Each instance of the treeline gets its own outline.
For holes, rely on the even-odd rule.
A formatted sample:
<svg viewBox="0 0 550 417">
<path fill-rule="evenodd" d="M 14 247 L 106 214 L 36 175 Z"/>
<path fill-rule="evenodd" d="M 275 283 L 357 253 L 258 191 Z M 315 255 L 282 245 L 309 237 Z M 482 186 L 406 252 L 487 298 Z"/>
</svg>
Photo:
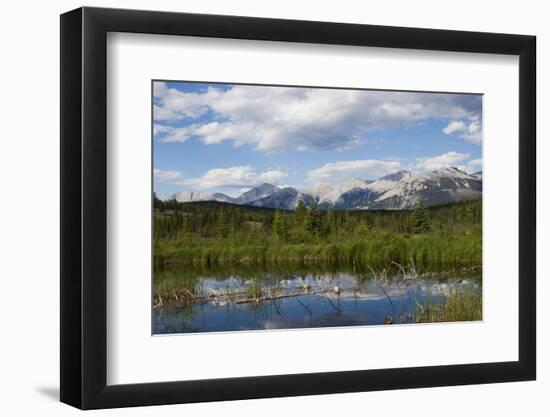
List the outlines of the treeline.
<svg viewBox="0 0 550 417">
<path fill-rule="evenodd" d="M 214 202 L 179 203 L 174 200 L 164 201 L 155 199 L 154 235 L 155 241 L 187 239 L 230 239 L 245 243 L 273 240 L 283 243 L 314 243 L 346 240 L 354 238 L 365 238 L 371 235 L 382 232 L 406 235 L 428 233 L 481 233 L 482 205 L 481 200 L 424 208 L 421 199 L 414 211 L 375 211 L 357 210 L 347 211 L 319 210 L 299 204 L 295 211 L 285 211 Z"/>
<path fill-rule="evenodd" d="M 412 263 L 420 270 L 432 270 L 481 265 L 482 257 L 482 201 L 474 201 L 427 208 L 420 201 L 414 211 L 321 211 L 301 205 L 294 211 L 284 211 L 214 202 L 182 203 L 170 201 L 156 204 L 154 215 L 154 264 L 156 269 L 164 269 L 179 265 L 210 267 L 223 264 L 256 265 L 291 264 L 323 265 L 334 264 L 362 267 L 376 266 L 384 268 L 395 262 L 404 265 Z"/>
</svg>

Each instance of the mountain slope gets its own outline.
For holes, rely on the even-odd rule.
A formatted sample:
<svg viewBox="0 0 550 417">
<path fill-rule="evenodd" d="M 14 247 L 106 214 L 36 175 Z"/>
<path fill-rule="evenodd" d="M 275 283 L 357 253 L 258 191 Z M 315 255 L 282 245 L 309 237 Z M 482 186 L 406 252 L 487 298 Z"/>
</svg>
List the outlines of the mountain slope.
<svg viewBox="0 0 550 417">
<path fill-rule="evenodd" d="M 339 184 L 322 184 L 303 191 L 290 187 L 282 188 L 272 184 L 264 183 L 234 198 L 221 193 L 209 194 L 186 191 L 174 194 L 174 198 L 179 202 L 217 201 L 268 208 L 294 210 L 301 200 L 306 206 L 314 206 L 320 209 L 332 208 L 337 210 L 356 209 L 373 210 L 401 210 L 414 208 L 419 198 L 423 197 L 426 207 L 468 200 L 480 199 L 482 195 L 482 172 L 470 174 L 453 167 L 426 173 L 414 174 L 405 170 L 384 176 L 374 181 L 355 179 Z"/>
<path fill-rule="evenodd" d="M 311 189 L 303 192 L 312 197 L 318 207 L 323 208 L 328 208 L 336 205 L 343 194 L 357 189 L 364 190 L 373 182 L 359 179 L 352 179 L 340 184 L 318 184 Z"/>
<path fill-rule="evenodd" d="M 216 193 L 210 194 L 206 193 L 202 193 L 191 191 L 183 191 L 174 194 L 170 197 L 179 202 L 187 202 L 210 201 L 215 201 L 224 202 L 235 203 L 235 199 L 232 198 L 222 193 Z"/>
<path fill-rule="evenodd" d="M 271 195 L 262 199 L 252 202 L 251 205 L 263 207 L 279 209 L 294 210 L 301 200 L 306 206 L 316 206 L 315 199 L 309 194 L 303 193 L 291 187 L 287 187 L 277 191 Z"/>
<path fill-rule="evenodd" d="M 413 209 L 419 197 L 422 197 L 426 206 L 432 206 L 461 201 L 470 200 L 481 198 L 482 188 L 482 184 L 481 180 L 458 169 L 453 167 L 435 171 L 428 174 L 423 174 L 411 175 L 396 183 L 395 186 L 378 195 L 375 199 L 362 208 L 373 209 Z"/>
<path fill-rule="evenodd" d="M 280 190 L 280 188 L 271 184 L 265 183 L 261 185 L 256 187 L 255 187 L 248 191 L 240 195 L 235 201 L 239 204 L 247 204 L 270 196 Z"/>
</svg>

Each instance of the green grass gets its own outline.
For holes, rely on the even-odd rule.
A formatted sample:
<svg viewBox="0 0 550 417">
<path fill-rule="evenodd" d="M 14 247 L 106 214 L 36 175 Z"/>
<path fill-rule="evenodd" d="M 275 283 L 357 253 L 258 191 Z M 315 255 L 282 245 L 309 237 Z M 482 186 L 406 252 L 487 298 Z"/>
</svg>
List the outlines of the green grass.
<svg viewBox="0 0 550 417">
<path fill-rule="evenodd" d="M 471 234 L 429 233 L 418 235 L 405 235 L 385 233 L 377 233 L 364 238 L 351 238 L 347 240 L 323 242 L 293 243 L 283 243 L 269 239 L 256 243 L 245 243 L 235 239 L 224 239 L 220 238 L 202 239 L 156 240 L 154 249 L 155 267 L 159 269 L 180 265 L 207 265 L 287 263 L 317 264 L 322 263 L 336 263 L 352 265 L 386 265 L 394 262 L 405 265 L 411 262 L 421 270 L 430 270 L 468 265 L 482 265 L 482 255 L 481 234 Z"/>
<path fill-rule="evenodd" d="M 416 234 L 413 226 L 414 214 L 409 211 L 376 211 L 362 210 L 340 211 L 321 211 L 313 209 L 302 211 L 283 211 L 213 202 L 195 203 L 166 203 L 154 211 L 154 261 L 156 270 L 170 269 L 182 266 L 214 266 L 243 265 L 255 266 L 280 264 L 305 265 L 341 265 L 353 268 L 367 265 L 377 268 L 383 268 L 389 264 L 414 265 L 421 271 L 450 270 L 458 267 L 482 264 L 482 200 L 445 205 L 426 209 L 426 216 L 432 226 Z"/>
<path fill-rule="evenodd" d="M 446 322 L 467 321 L 478 321 L 482 320 L 482 295 L 481 291 L 462 290 L 455 289 L 451 293 L 443 302 L 423 305 L 423 308 L 418 308 L 415 316 L 416 322 L 421 323 Z"/>
</svg>

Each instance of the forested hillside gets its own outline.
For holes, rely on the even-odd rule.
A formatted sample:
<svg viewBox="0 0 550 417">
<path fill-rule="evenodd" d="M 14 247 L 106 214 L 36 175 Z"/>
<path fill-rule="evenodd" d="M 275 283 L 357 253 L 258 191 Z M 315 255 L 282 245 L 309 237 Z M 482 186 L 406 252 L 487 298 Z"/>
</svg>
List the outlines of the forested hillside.
<svg viewBox="0 0 550 417">
<path fill-rule="evenodd" d="M 398 262 L 403 264 L 414 263 L 416 267 L 439 268 L 481 264 L 481 232 L 482 204 L 481 200 L 428 208 L 424 208 L 421 199 L 413 211 L 323 211 L 299 205 L 295 211 L 284 211 L 214 202 L 180 203 L 155 199 L 154 219 L 155 261 L 156 268 L 168 264 L 195 264 L 281 262 L 333 262 L 370 264 L 381 265 L 385 263 Z"/>
</svg>

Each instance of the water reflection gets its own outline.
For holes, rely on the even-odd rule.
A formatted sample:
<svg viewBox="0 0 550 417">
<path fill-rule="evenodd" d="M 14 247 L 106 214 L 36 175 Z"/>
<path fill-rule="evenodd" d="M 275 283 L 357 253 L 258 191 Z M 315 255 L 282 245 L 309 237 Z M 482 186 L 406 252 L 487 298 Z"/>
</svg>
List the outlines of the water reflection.
<svg viewBox="0 0 550 417">
<path fill-rule="evenodd" d="M 200 270 L 164 271 L 155 273 L 155 292 L 165 296 L 153 311 L 153 330 L 155 334 L 274 329 L 307 328 L 364 325 L 379 325 L 385 322 L 402 323 L 415 322 L 414 314 L 421 305 L 439 303 L 455 290 L 481 291 L 481 278 L 479 274 L 447 273 L 416 275 L 377 275 L 370 271 L 318 270 L 314 268 L 272 268 L 268 270 L 249 267 L 225 272 L 208 269 Z"/>
</svg>

